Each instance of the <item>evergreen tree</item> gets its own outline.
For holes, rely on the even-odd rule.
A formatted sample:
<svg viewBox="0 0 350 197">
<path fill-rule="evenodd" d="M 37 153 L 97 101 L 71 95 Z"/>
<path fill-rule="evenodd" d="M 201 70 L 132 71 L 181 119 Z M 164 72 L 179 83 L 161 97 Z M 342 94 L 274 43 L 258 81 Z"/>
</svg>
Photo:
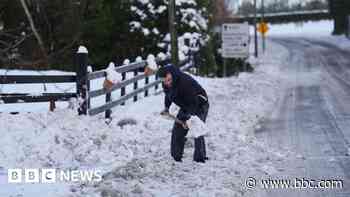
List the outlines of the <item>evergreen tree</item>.
<svg viewBox="0 0 350 197">
<path fill-rule="evenodd" d="M 140 49 L 141 55 L 145 56 L 150 53 L 167 52 L 169 48 L 169 40 L 170 42 L 168 19 L 168 0 L 134 0 L 131 8 L 133 19 L 130 23 L 130 31 L 134 36 L 139 38 Z M 176 27 L 180 42 L 179 42 L 181 53 L 184 49 L 182 40 L 191 33 L 191 38 L 195 40 L 193 42 L 201 40 L 203 45 L 205 44 L 205 39 L 208 35 L 207 31 L 208 29 L 208 18 L 207 10 L 204 6 L 209 3 L 204 1 L 184 0 L 176 0 Z"/>
</svg>

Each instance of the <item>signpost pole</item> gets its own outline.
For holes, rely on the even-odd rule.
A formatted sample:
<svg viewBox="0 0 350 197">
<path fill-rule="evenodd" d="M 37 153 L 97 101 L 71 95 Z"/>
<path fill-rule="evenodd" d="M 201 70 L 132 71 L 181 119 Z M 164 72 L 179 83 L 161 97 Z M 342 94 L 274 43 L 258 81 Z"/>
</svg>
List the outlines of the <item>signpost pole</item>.
<svg viewBox="0 0 350 197">
<path fill-rule="evenodd" d="M 258 55 L 258 44 L 257 29 L 257 0 L 254 0 L 254 5 L 255 9 L 254 16 L 254 34 L 255 50 L 255 56 L 257 59 Z"/>
<path fill-rule="evenodd" d="M 265 53 L 266 45 L 266 40 L 265 33 L 263 33 L 262 36 L 262 41 L 263 41 L 262 43 L 263 53 Z M 266 24 L 265 23 L 265 21 L 264 14 L 265 16 L 264 0 L 262 0 L 262 23 Z"/>
<path fill-rule="evenodd" d="M 225 58 L 223 58 L 223 77 L 226 77 L 227 75 L 227 59 Z"/>
</svg>

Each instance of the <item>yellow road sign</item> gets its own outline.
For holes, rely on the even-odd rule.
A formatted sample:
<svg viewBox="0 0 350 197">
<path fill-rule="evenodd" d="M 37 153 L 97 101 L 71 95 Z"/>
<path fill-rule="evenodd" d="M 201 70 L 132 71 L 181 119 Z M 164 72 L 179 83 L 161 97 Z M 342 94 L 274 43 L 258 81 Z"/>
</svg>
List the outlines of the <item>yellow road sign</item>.
<svg viewBox="0 0 350 197">
<path fill-rule="evenodd" d="M 258 32 L 259 32 L 264 35 L 268 32 L 269 28 L 267 24 L 268 23 L 262 22 L 260 24 L 259 22 L 258 28 Z"/>
</svg>

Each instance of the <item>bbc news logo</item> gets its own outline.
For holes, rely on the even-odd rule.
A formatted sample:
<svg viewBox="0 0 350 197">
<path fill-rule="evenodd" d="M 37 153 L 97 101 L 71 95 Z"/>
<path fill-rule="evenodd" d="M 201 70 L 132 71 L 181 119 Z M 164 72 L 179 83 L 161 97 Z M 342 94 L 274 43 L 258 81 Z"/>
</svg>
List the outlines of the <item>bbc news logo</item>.
<svg viewBox="0 0 350 197">
<path fill-rule="evenodd" d="M 102 181 L 102 172 L 99 170 L 67 170 L 45 169 L 8 169 L 8 183 L 46 183 L 69 182 L 85 182 L 83 183 L 92 182 L 98 182 Z"/>
</svg>

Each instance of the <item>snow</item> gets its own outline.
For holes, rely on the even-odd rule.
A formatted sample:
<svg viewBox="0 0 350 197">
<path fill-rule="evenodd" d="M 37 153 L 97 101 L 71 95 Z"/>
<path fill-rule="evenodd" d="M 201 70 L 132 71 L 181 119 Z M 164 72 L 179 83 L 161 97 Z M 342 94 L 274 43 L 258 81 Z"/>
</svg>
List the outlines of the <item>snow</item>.
<svg viewBox="0 0 350 197">
<path fill-rule="evenodd" d="M 79 46 L 77 53 L 83 53 L 87 54 L 88 52 L 87 48 L 84 46 Z"/>
<path fill-rule="evenodd" d="M 106 79 L 113 83 L 113 84 L 120 83 L 118 82 L 122 81 L 122 77 L 121 74 L 115 71 L 115 64 L 112 62 L 111 62 L 106 70 L 106 75 L 107 73 Z"/>
<path fill-rule="evenodd" d="M 314 38 L 319 40 L 328 42 L 335 45 L 336 46 L 341 48 L 342 49 L 350 51 L 350 38 L 348 38 L 345 36 L 321 36 L 319 37 L 314 37 Z"/>
<path fill-rule="evenodd" d="M 160 33 L 158 29 L 157 28 L 153 28 L 152 31 L 154 34 L 158 35 Z"/>
<path fill-rule="evenodd" d="M 149 4 L 149 0 L 138 0 L 139 2 L 145 5 L 145 4 Z"/>
<path fill-rule="evenodd" d="M 165 60 L 167 56 L 166 55 L 165 53 L 161 52 L 157 54 L 157 57 L 161 60 Z"/>
<path fill-rule="evenodd" d="M 123 62 L 123 65 L 129 65 L 130 64 L 130 60 L 129 59 L 125 59 Z"/>
<path fill-rule="evenodd" d="M 141 27 L 141 23 L 136 21 L 133 21 L 129 23 L 131 27 L 132 31 L 134 31 L 136 29 L 140 29 Z"/>
<path fill-rule="evenodd" d="M 143 61 L 141 56 L 137 56 L 139 57 L 136 57 L 135 62 L 142 62 Z"/>
<path fill-rule="evenodd" d="M 143 28 L 142 31 L 145 36 L 148 36 L 150 34 L 150 30 L 146 28 Z"/>
<path fill-rule="evenodd" d="M 163 107 L 164 95 L 153 95 L 154 90 L 150 91 L 150 97 L 142 99 L 136 103 L 128 103 L 124 106 L 119 106 L 113 109 L 112 116 L 113 120 L 109 125 L 105 124 L 103 114 L 94 117 L 78 116 L 76 110 L 59 108 L 53 113 L 44 110 L 30 114 L 22 113 L 15 116 L 0 112 L 1 137 L 0 164 L 0 196 L 61 196 L 106 196 L 110 195 L 133 196 L 240 196 L 244 194 L 251 196 L 244 186 L 244 180 L 249 176 L 271 175 L 276 171 L 274 167 L 276 163 L 288 159 L 282 150 L 277 151 L 255 139 L 253 133 L 260 120 L 267 114 L 277 101 L 280 90 L 284 87 L 280 77 L 279 66 L 286 62 L 287 51 L 281 46 L 268 42 L 268 50 L 265 56 L 260 59 L 249 59 L 256 67 L 255 73 L 242 73 L 239 77 L 223 78 L 205 78 L 194 76 L 203 87 L 207 90 L 210 104 L 210 110 L 205 127 L 206 131 L 207 154 L 210 159 L 204 164 L 192 162 L 194 128 L 203 129 L 204 124 L 196 126 L 196 121 L 192 122 L 185 148 L 183 163 L 175 163 L 169 153 L 172 122 L 162 118 L 159 114 Z M 101 183 L 82 185 L 76 183 L 54 184 L 7 184 L 6 173 L 8 168 L 25 168 L 85 169 L 96 168 L 106 173 Z M 130 119 L 134 124 L 118 126 L 118 123 Z M 179 109 L 173 104 L 169 111 L 174 114 Z M 100 81 L 95 80 L 91 87 L 102 85 Z M 8 105 L 1 105 L 0 110 L 6 109 Z"/>
<path fill-rule="evenodd" d="M 157 12 L 158 14 L 162 14 L 163 12 L 167 10 L 167 7 L 163 5 L 162 5 L 158 7 Z"/>
<path fill-rule="evenodd" d="M 92 66 L 88 66 L 87 68 L 87 72 L 90 73 L 94 72 L 93 71 Z"/>
<path fill-rule="evenodd" d="M 151 21 L 157 20 L 164 19 L 164 12 L 167 10 L 168 0 L 151 1 L 147 0 L 140 0 L 136 1 L 133 1 L 130 7 L 132 14 L 132 22 L 129 23 L 130 28 L 130 32 L 138 32 L 144 36 L 141 36 L 145 39 L 152 37 L 152 39 L 157 41 L 156 46 L 162 49 L 164 49 L 170 41 L 170 37 L 169 32 L 160 26 L 154 26 L 154 23 Z M 198 33 L 203 34 L 203 37 L 207 36 L 207 30 L 209 21 L 207 18 L 207 10 L 202 7 L 204 5 L 197 5 L 196 0 L 178 0 L 175 2 L 178 9 L 176 14 L 179 19 L 179 26 L 180 34 L 184 32 L 181 31 L 189 31 Z M 205 44 L 204 40 L 200 41 Z M 199 40 L 202 37 L 198 37 Z"/>
<path fill-rule="evenodd" d="M 151 55 L 148 55 L 147 60 L 147 65 L 150 69 L 155 70 L 157 70 L 158 66 L 157 65 L 155 56 L 153 54 L 149 54 Z"/>
</svg>

